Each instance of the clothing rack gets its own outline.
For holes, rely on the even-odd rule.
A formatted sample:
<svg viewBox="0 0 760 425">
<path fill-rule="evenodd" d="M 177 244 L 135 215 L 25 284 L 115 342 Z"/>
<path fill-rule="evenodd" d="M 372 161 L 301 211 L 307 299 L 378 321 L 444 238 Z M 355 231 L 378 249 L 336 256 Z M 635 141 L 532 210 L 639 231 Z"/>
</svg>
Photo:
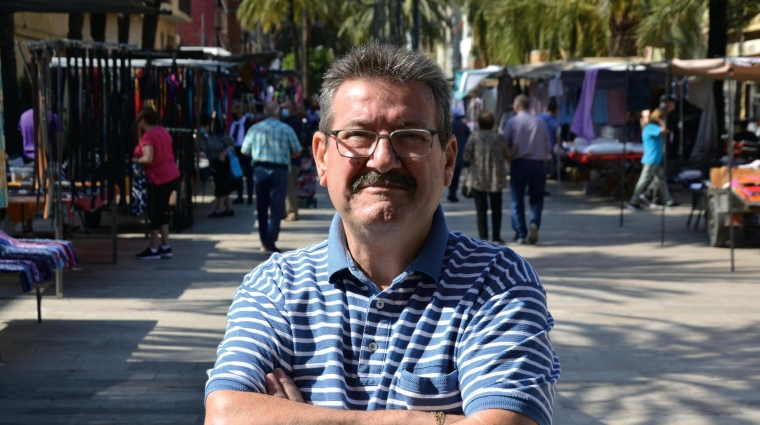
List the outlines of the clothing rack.
<svg viewBox="0 0 760 425">
<path fill-rule="evenodd" d="M 111 210 L 112 263 L 117 263 L 117 213 L 116 190 L 126 193 L 127 185 L 126 167 L 134 144 L 134 117 L 128 102 L 133 98 L 134 84 L 130 53 L 134 45 L 59 39 L 26 43 L 31 55 L 30 71 L 35 115 L 35 165 L 34 186 L 40 188 L 37 194 L 45 192 L 45 218 L 52 216 L 56 239 L 63 239 L 64 206 L 73 205 L 76 198 L 89 197 L 91 212 L 96 206 L 96 200 L 104 199 Z M 56 276 L 56 291 L 58 298 L 63 296 L 63 278 Z M 56 118 L 58 126 L 51 131 L 48 120 Z"/>
</svg>

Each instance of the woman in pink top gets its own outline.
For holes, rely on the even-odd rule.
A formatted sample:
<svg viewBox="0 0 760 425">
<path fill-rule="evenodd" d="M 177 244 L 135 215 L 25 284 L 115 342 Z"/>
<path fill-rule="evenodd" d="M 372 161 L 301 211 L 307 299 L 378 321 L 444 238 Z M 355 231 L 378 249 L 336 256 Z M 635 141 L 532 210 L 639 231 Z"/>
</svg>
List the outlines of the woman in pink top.
<svg viewBox="0 0 760 425">
<path fill-rule="evenodd" d="M 135 162 L 144 166 L 146 174 L 148 197 L 147 207 L 150 225 L 150 246 L 136 256 L 139 260 L 167 259 L 172 257 L 172 251 L 168 240 L 169 224 L 167 212 L 170 196 L 175 187 L 176 180 L 181 176 L 174 157 L 171 137 L 164 127 L 158 125 L 159 115 L 154 109 L 147 107 L 138 115 L 138 120 L 144 133 L 135 149 Z M 158 239 L 159 231 L 161 235 L 161 245 Z"/>
</svg>

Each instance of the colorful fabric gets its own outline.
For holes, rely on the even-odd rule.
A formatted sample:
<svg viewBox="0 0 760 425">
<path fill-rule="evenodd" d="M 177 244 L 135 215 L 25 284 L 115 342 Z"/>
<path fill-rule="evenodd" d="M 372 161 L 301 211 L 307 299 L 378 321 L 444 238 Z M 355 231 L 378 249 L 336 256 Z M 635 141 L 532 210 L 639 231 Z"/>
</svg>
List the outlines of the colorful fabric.
<svg viewBox="0 0 760 425">
<path fill-rule="evenodd" d="M 291 127 L 275 118 L 270 117 L 250 127 L 246 135 L 241 151 L 243 153 L 251 156 L 252 163 L 261 162 L 290 166 L 290 161 L 291 153 L 296 153 L 301 151 L 301 146 L 297 136 Z"/>
<path fill-rule="evenodd" d="M 598 69 L 586 70 L 579 101 L 578 101 L 575 114 L 571 126 L 571 131 L 577 135 L 584 138 L 590 142 L 596 138 L 593 126 L 591 111 L 594 99 L 594 94 L 596 90 L 596 81 L 598 73 Z"/>
<path fill-rule="evenodd" d="M 433 411 L 471 415 L 484 409 L 506 409 L 523 413 L 541 425 L 551 424 L 555 386 L 560 374 L 560 364 L 548 337 L 555 322 L 547 309 L 545 291 L 531 266 L 511 250 L 449 231 L 440 205 L 434 216 L 431 233 L 418 258 L 383 291 L 360 271 L 346 245 L 342 219 L 336 214 L 331 225 L 328 240 L 297 251 L 274 255 L 245 277 L 228 312 L 228 329 L 218 349 L 216 365 L 208 373 L 206 396 L 217 389 L 266 393 L 265 375 L 278 367 L 292 377 L 307 403 L 330 408 L 368 411 L 398 409 Z"/>
</svg>

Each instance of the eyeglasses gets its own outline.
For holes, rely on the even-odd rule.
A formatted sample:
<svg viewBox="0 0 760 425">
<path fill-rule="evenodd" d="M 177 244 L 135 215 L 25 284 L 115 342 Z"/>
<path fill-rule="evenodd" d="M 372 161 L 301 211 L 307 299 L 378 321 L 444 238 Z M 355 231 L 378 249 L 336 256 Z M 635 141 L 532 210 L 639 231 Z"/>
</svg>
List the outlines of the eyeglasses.
<svg viewBox="0 0 760 425">
<path fill-rule="evenodd" d="M 398 157 L 413 158 L 426 157 L 431 151 L 434 138 L 436 134 L 446 134 L 447 132 L 438 130 L 418 129 L 405 129 L 397 130 L 387 134 L 379 134 L 373 131 L 356 129 L 336 130 L 322 132 L 327 135 L 336 137 L 338 150 L 341 156 L 349 158 L 366 158 L 372 155 L 380 139 L 388 138 L 393 151 Z"/>
</svg>

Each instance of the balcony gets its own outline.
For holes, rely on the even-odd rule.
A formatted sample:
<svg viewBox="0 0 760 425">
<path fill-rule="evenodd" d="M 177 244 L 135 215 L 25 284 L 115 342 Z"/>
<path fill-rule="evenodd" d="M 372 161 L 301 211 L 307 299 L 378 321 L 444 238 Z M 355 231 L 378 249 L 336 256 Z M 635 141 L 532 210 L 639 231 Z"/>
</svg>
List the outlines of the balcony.
<svg viewBox="0 0 760 425">
<path fill-rule="evenodd" d="M 163 19 L 179 24 L 187 23 L 191 23 L 192 21 L 190 14 L 191 8 L 191 0 L 163 0 L 160 7 L 162 11 L 170 11 L 171 15 L 162 15 Z"/>
</svg>

